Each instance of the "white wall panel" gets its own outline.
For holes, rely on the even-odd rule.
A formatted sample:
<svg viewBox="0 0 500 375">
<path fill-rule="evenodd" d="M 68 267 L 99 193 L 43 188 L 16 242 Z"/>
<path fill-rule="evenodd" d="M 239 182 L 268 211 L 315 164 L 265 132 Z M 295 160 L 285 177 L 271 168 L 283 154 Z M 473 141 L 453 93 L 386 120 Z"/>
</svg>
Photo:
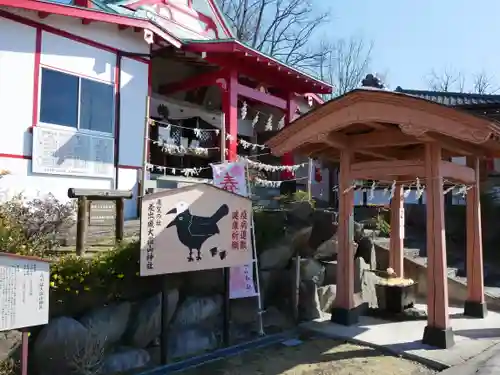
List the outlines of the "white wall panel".
<svg viewBox="0 0 500 375">
<path fill-rule="evenodd" d="M 0 17 L 0 135 L 0 154 L 31 155 L 31 134 L 27 131 L 32 125 L 32 99 L 33 95 L 36 34 L 36 29 Z"/>
<path fill-rule="evenodd" d="M 146 109 L 146 97 L 148 94 L 148 64 L 127 58 L 122 58 L 121 66 L 122 68 L 121 78 L 120 107 L 120 130 L 119 153 L 119 160 L 118 164 L 122 165 L 139 167 L 142 166 L 144 137 L 144 132 Z"/>
<path fill-rule="evenodd" d="M 79 75 L 96 79 L 107 82 L 114 82 L 114 70 L 116 63 L 116 54 L 112 53 L 63 37 L 47 32 L 43 32 L 42 36 L 41 65 L 55 68 Z"/>
<path fill-rule="evenodd" d="M 133 199 L 127 200 L 125 202 L 125 210 L 124 214 L 126 219 L 133 219 L 138 217 L 137 203 L 138 191 L 138 174 L 140 171 L 133 169 L 127 169 L 119 168 L 118 173 L 118 190 L 132 190 L 134 195 L 133 194 Z"/>
<path fill-rule="evenodd" d="M 99 22 L 93 22 L 87 25 L 82 24 L 81 20 L 69 17 L 55 15 L 51 15 L 45 19 L 41 19 L 36 12 L 21 9 L 17 9 L 5 7 L 0 8 L 9 12 L 46 25 L 71 33 L 98 43 L 100 43 L 119 50 L 137 53 L 149 53 L 149 45 L 144 41 L 143 32 L 134 32 L 132 28 L 124 30 L 119 30 L 118 25 Z"/>
</svg>

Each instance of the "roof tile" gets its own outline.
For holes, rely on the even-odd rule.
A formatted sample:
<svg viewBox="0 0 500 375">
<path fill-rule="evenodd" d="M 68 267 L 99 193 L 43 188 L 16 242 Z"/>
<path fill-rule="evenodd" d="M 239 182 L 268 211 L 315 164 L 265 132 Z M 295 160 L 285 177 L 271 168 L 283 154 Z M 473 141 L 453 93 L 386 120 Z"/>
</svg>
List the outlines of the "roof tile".
<svg viewBox="0 0 500 375">
<path fill-rule="evenodd" d="M 399 86 L 394 90 L 397 92 L 435 102 L 443 105 L 455 107 L 494 105 L 500 105 L 500 95 L 481 94 L 471 93 L 444 92 L 434 91 L 404 89 Z"/>
</svg>

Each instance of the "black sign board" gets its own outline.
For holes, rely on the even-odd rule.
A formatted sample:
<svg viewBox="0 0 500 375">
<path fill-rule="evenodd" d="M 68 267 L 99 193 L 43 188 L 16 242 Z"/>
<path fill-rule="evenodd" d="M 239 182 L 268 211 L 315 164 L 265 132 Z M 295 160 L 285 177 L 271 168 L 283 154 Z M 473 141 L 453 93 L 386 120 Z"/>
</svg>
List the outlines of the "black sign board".
<svg viewBox="0 0 500 375">
<path fill-rule="evenodd" d="M 114 201 L 107 201 L 103 200 L 101 201 L 91 201 L 90 205 L 89 216 L 89 226 L 114 226 L 116 217 L 116 205 Z"/>
</svg>

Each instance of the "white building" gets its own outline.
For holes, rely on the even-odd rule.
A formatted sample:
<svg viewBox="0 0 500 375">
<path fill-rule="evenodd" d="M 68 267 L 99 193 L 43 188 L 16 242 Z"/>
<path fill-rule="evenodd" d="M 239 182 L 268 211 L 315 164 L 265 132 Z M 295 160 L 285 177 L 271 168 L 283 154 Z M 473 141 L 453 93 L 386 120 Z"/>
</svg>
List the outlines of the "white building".
<svg viewBox="0 0 500 375">
<path fill-rule="evenodd" d="M 206 52 L 196 48 L 200 41 L 219 40 L 214 45 L 230 46 L 247 53 L 246 47 L 233 40 L 233 35 L 213 0 L 132 0 L 120 5 L 88 0 L 75 0 L 73 5 L 62 4 L 63 1 L 44 2 L 32 0 L 0 0 L 0 167 L 11 173 L 0 181 L 3 198 L 22 191 L 29 196 L 50 192 L 62 200 L 67 199 L 68 187 L 133 190 L 137 198 L 140 173 L 143 163 L 144 128 L 146 116 L 146 96 L 153 95 L 151 114 L 157 111 L 159 102 L 172 108 L 184 105 L 187 113 L 195 112 L 197 118 L 204 118 L 209 125 L 220 128 L 222 123 L 220 113 L 232 113 L 225 116 L 225 128 L 230 133 L 237 129 L 239 135 L 253 137 L 251 121 L 234 120 L 238 104 L 225 101 L 229 94 L 216 85 L 217 77 L 197 86 L 210 86 L 203 98 L 195 103 L 188 96 L 190 86 L 188 81 L 213 68 L 215 59 L 208 61 Z M 277 102 L 278 112 L 290 107 L 291 100 L 278 99 L 257 85 L 275 86 L 280 74 L 289 75 L 287 86 L 293 88 L 293 100 L 302 107 L 310 97 L 332 90 L 329 86 L 278 62 L 267 62 L 268 67 L 275 63 L 278 76 L 268 83 L 256 67 L 263 57 L 275 61 L 252 50 L 256 58 L 249 63 L 250 71 L 255 66 L 255 76 L 245 70 L 245 77 L 254 78 L 254 87 L 239 86 L 247 89 L 236 94 L 256 101 L 262 101 L 266 113 Z M 137 217 L 137 204 L 134 199 L 126 204 L 126 218 Z M 218 67 L 236 69 L 223 59 L 222 48 L 212 53 L 221 60 Z M 231 150 L 237 145 L 230 142 L 226 146 Z M 153 172 L 150 179 L 162 179 Z M 172 84 L 180 85 L 176 91 L 172 89 Z"/>
</svg>

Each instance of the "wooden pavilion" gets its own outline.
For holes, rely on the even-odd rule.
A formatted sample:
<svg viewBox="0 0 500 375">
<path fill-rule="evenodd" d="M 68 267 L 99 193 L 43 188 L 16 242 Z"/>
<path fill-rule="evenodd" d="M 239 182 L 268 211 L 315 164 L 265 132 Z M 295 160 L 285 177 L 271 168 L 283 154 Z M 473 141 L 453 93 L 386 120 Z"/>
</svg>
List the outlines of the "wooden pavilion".
<svg viewBox="0 0 500 375">
<path fill-rule="evenodd" d="M 376 89 L 358 89 L 332 100 L 299 118 L 266 143 L 277 156 L 292 152 L 312 157 L 332 160 L 340 163 L 339 190 L 339 215 L 338 238 L 339 243 L 336 305 L 332 312 L 332 321 L 349 326 L 358 321 L 359 311 L 354 304 L 353 294 L 354 268 L 354 257 L 349 226 L 353 213 L 353 180 L 374 180 L 397 183 L 391 203 L 390 265 L 399 276 L 403 277 L 403 223 L 400 213 L 403 208 L 402 182 L 419 179 L 425 186 L 427 204 L 428 304 L 428 322 L 423 335 L 423 343 L 447 349 L 454 344 L 454 337 L 449 318 L 443 186 L 448 181 L 466 185 L 468 189 L 466 198 L 467 228 L 467 274 L 468 296 L 464 306 L 464 314 L 482 319 L 486 314 L 484 295 L 481 225 L 479 191 L 479 159 L 500 156 L 500 124 L 494 121 L 408 95 Z M 451 157 L 466 156 L 467 166 L 451 163 Z"/>
</svg>

